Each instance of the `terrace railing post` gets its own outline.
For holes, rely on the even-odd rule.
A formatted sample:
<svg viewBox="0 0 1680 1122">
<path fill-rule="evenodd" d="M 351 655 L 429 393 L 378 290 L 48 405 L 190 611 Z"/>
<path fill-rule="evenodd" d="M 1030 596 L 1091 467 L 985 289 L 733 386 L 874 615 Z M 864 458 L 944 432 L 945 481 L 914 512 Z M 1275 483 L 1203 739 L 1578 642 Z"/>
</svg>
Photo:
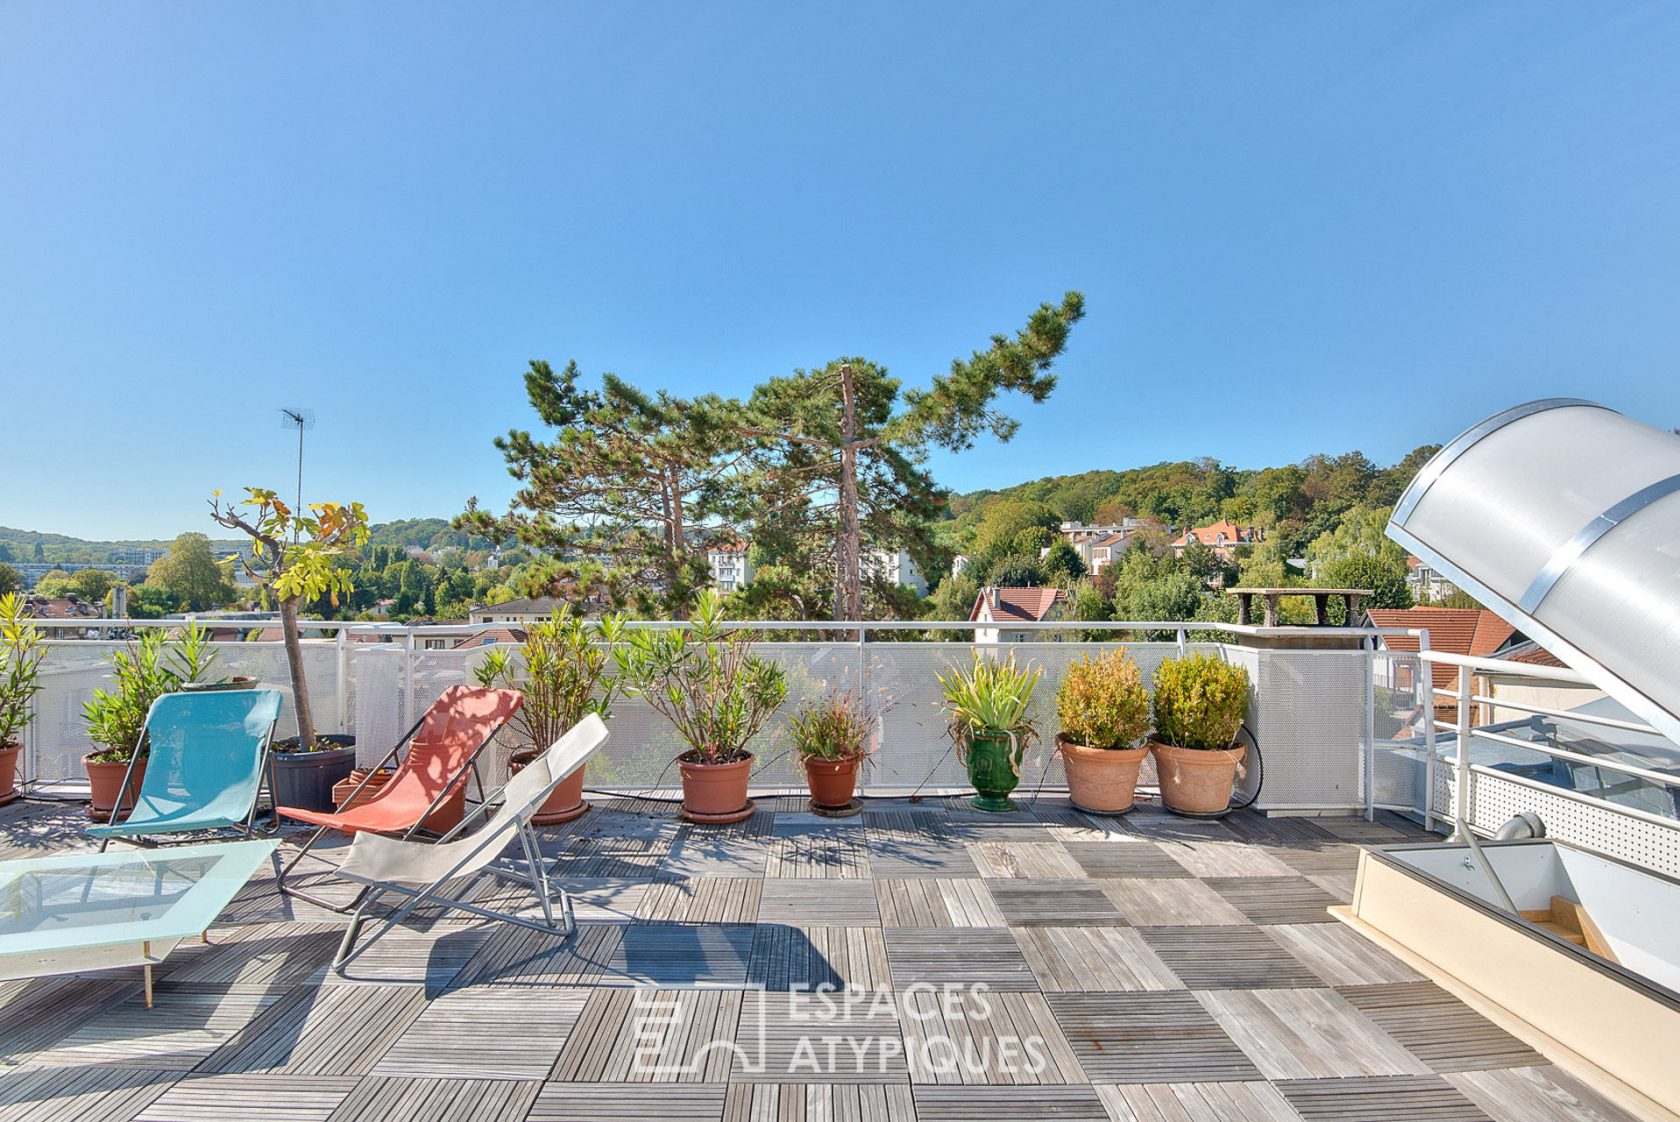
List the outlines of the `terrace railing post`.
<svg viewBox="0 0 1680 1122">
<path fill-rule="evenodd" d="M 867 630 L 860 621 L 857 631 L 856 649 L 858 664 L 858 678 L 860 699 L 868 699 L 870 689 L 868 667 L 868 659 L 865 647 L 867 639 Z M 861 795 L 866 789 L 866 768 L 860 767 L 857 772 L 858 787 Z M 878 728 L 884 732 L 884 722 L 878 718 Z"/>
<path fill-rule="evenodd" d="M 411 696 L 413 692 L 413 661 L 415 648 L 413 627 L 405 628 L 404 652 L 402 678 L 402 692 L 399 700 L 400 726 L 407 726 L 410 722 Z"/>
<path fill-rule="evenodd" d="M 1435 698 L 1433 680 L 1433 665 L 1426 659 L 1430 651 L 1428 629 L 1418 631 L 1419 653 L 1414 672 L 1414 696 L 1421 700 L 1425 747 L 1424 774 L 1424 788 L 1421 800 L 1425 830 L 1435 830 L 1434 791 L 1438 760 L 1438 749 L 1434 711 Z"/>
<path fill-rule="evenodd" d="M 336 631 L 336 719 L 338 732 L 342 734 L 349 732 L 347 728 L 348 663 L 349 659 L 348 628 L 341 625 Z"/>
<path fill-rule="evenodd" d="M 1374 821 L 1375 811 L 1375 786 L 1374 775 L 1376 764 L 1376 740 L 1374 719 L 1376 658 L 1373 643 L 1363 643 L 1365 670 L 1364 694 L 1366 758 L 1364 780 L 1365 816 L 1368 821 Z"/>
<path fill-rule="evenodd" d="M 1469 745 L 1471 722 L 1472 672 L 1470 666 L 1460 665 L 1458 670 L 1456 729 L 1455 798 L 1454 812 L 1455 828 L 1451 839 L 1461 843 L 1468 839 L 1471 810 L 1469 803 Z"/>
</svg>

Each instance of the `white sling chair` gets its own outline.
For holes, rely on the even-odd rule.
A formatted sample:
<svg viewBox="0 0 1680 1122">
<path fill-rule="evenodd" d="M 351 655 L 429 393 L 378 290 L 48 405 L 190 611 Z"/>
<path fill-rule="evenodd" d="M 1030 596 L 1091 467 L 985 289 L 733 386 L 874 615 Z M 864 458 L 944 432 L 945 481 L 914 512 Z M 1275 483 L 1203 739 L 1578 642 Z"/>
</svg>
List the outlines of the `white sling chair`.
<svg viewBox="0 0 1680 1122">
<path fill-rule="evenodd" d="M 608 729 L 600 717 L 591 713 L 505 784 L 501 805 L 482 829 L 467 836 L 458 836 L 477 815 L 471 815 L 437 842 L 401 839 L 368 832 L 357 832 L 337 875 L 364 885 L 367 890 L 345 933 L 332 967 L 339 970 L 423 903 L 432 902 L 485 917 L 569 937 L 576 930 L 571 901 L 562 888 L 559 892 L 562 923 L 555 923 L 553 892 L 531 823 L 532 816 L 563 779 L 583 765 L 607 740 Z M 444 884 L 485 871 L 528 885 L 542 906 L 543 922 L 493 910 L 439 894 Z M 356 949 L 357 935 L 374 900 L 388 891 L 409 897 Z M 525 854 L 524 867 L 503 865 L 495 860 L 516 833 Z"/>
</svg>

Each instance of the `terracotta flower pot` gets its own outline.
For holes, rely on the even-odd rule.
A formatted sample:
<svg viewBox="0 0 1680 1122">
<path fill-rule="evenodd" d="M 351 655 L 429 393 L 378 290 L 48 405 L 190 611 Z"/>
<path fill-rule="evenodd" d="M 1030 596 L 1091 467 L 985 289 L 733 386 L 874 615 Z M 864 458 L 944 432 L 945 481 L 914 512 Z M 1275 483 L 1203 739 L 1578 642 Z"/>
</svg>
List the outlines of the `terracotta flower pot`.
<svg viewBox="0 0 1680 1122">
<path fill-rule="evenodd" d="M 1092 813 L 1111 815 L 1124 814 L 1132 809 L 1140 766 L 1150 750 L 1147 744 L 1134 748 L 1101 749 L 1079 744 L 1058 735 L 1056 742 L 1064 761 L 1070 799 L 1077 808 Z"/>
<path fill-rule="evenodd" d="M 16 771 L 21 751 L 21 745 L 11 744 L 0 748 L 0 806 L 6 805 L 16 800 L 21 795 L 15 784 Z"/>
<path fill-rule="evenodd" d="M 341 812 L 366 803 L 390 780 L 395 772 L 383 769 L 374 771 L 369 778 L 369 769 L 355 767 L 346 778 L 334 784 L 332 790 L 332 799 L 337 808 Z"/>
<path fill-rule="evenodd" d="M 713 824 L 721 824 L 742 820 L 751 814 L 753 808 L 747 794 L 753 756 L 749 754 L 743 759 L 727 763 L 710 763 L 679 758 L 678 762 L 684 794 L 683 813 L 690 821 Z"/>
<path fill-rule="evenodd" d="M 538 809 L 532 820 L 536 825 L 551 825 L 572 821 L 588 811 L 590 806 L 583 797 L 586 767 L 580 767 L 559 783 Z M 524 761 L 512 761 L 510 765 L 510 773 L 516 774 L 526 766 Z"/>
<path fill-rule="evenodd" d="M 1246 755 L 1246 748 L 1240 744 L 1228 749 L 1185 749 L 1152 740 L 1149 746 L 1155 757 L 1163 804 L 1171 811 L 1191 816 L 1218 817 L 1228 812 L 1237 768 Z"/>
<path fill-rule="evenodd" d="M 813 757 L 803 760 L 812 801 L 820 807 L 836 809 L 849 807 L 853 800 L 858 772 L 862 762 L 861 756 L 832 760 Z"/>
<path fill-rule="evenodd" d="M 147 761 L 143 758 L 136 761 L 128 787 L 121 792 L 121 807 L 118 807 L 119 791 L 122 787 L 124 775 L 129 766 L 127 762 L 99 762 L 84 756 L 84 766 L 89 778 L 91 797 L 88 815 L 96 822 L 121 821 L 134 806 L 143 780 Z"/>
</svg>

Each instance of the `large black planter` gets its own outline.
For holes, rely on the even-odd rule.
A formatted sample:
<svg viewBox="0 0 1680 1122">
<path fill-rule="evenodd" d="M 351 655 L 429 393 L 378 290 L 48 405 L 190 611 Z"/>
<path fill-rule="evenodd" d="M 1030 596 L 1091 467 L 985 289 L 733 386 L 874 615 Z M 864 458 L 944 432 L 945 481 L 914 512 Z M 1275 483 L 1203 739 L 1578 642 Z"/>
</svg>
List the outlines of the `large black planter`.
<svg viewBox="0 0 1680 1122">
<path fill-rule="evenodd" d="M 296 745 L 296 737 L 276 741 L 273 756 L 273 794 L 275 805 L 309 810 L 330 812 L 336 809 L 332 791 L 334 785 L 348 777 L 356 763 L 355 738 L 349 735 L 320 734 L 316 741 L 341 745 L 332 749 L 309 752 L 284 751 L 285 745 Z"/>
</svg>

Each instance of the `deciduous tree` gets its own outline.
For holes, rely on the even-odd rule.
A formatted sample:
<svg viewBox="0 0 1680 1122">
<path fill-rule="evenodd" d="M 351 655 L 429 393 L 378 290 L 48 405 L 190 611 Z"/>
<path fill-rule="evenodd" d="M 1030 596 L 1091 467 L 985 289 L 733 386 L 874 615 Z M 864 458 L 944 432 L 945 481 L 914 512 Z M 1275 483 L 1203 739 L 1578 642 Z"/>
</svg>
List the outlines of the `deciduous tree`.
<svg viewBox="0 0 1680 1122">
<path fill-rule="evenodd" d="M 145 585 L 152 585 L 167 592 L 174 600 L 178 609 L 190 612 L 206 611 L 224 607 L 236 598 L 237 591 L 224 568 L 217 562 L 209 538 L 202 533 L 186 532 L 177 537 L 164 557 L 153 563 L 148 570 Z"/>
</svg>

